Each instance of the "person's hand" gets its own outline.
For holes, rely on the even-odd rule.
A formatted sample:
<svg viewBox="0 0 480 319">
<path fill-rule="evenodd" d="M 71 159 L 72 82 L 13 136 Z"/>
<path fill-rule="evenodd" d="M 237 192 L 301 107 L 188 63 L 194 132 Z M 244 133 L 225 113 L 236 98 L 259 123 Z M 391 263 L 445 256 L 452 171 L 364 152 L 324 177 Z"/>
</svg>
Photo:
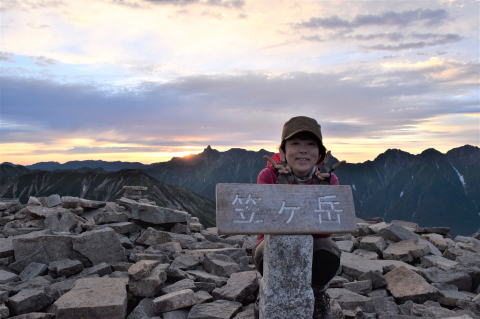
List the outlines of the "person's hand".
<svg viewBox="0 0 480 319">
<path fill-rule="evenodd" d="M 283 165 L 285 164 L 275 162 L 272 158 L 267 155 L 264 155 L 263 158 L 270 162 L 275 170 L 280 174 L 290 174 L 291 172 L 291 168 L 287 165 L 289 164 Z"/>
</svg>

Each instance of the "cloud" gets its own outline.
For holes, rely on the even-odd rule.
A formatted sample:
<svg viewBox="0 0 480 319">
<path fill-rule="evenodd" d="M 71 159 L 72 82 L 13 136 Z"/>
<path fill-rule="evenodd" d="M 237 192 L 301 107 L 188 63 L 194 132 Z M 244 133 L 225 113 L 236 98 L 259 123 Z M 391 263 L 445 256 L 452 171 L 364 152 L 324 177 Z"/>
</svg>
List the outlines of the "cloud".
<svg viewBox="0 0 480 319">
<path fill-rule="evenodd" d="M 4 77 L 0 79 L 0 85 L 4 90 L 1 103 L 3 121 L 28 126 L 28 131 L 18 129 L 0 130 L 0 141 L 14 141 L 38 140 L 47 132 L 51 135 L 65 136 L 78 134 L 127 144 L 133 140 L 140 147 L 171 143 L 204 145 L 208 142 L 229 145 L 248 144 L 258 140 L 277 140 L 279 127 L 290 116 L 304 114 L 318 118 L 333 136 L 360 136 L 373 138 L 390 134 L 401 135 L 408 128 L 430 118 L 441 115 L 474 113 L 479 111 L 478 101 L 473 92 L 475 88 L 474 74 L 478 72 L 479 64 L 463 64 L 454 61 L 426 62 L 424 67 L 414 67 L 414 63 L 384 67 L 384 71 L 364 70 L 355 74 L 347 72 L 331 73 L 289 73 L 275 76 L 253 73 L 231 76 L 227 75 L 187 77 L 166 83 L 144 83 L 135 90 L 120 90 L 114 93 L 100 90 L 92 85 L 62 85 L 50 81 Z M 469 73 L 469 82 L 464 80 Z M 113 132 L 110 137 L 106 132 Z"/>
<path fill-rule="evenodd" d="M 433 10 L 429 9 L 415 9 L 417 10 L 412 10 L 400 12 L 389 11 L 378 15 L 358 15 L 350 21 L 334 16 L 324 18 L 318 17 L 313 17 L 308 20 L 296 24 L 296 27 L 301 28 L 308 28 L 315 29 L 319 28 L 332 29 L 349 29 L 367 26 L 392 26 L 405 27 L 419 22 L 428 26 L 440 24 L 448 18 L 448 12 L 442 9 Z"/>
<path fill-rule="evenodd" d="M 245 4 L 245 0 L 141 0 L 143 1 L 114 0 L 118 4 L 125 5 L 133 7 L 142 7 L 142 3 L 152 3 L 158 5 L 166 5 L 187 6 L 195 4 L 210 6 L 241 9 Z"/>
<path fill-rule="evenodd" d="M 423 48 L 427 47 L 440 45 L 457 42 L 462 40 L 461 36 L 454 34 L 447 34 L 443 35 L 437 34 L 415 34 L 411 36 L 415 38 L 428 39 L 433 39 L 430 41 L 404 42 L 392 44 L 379 44 L 367 46 L 362 46 L 363 48 L 376 50 L 397 51 L 402 50 Z"/>
</svg>

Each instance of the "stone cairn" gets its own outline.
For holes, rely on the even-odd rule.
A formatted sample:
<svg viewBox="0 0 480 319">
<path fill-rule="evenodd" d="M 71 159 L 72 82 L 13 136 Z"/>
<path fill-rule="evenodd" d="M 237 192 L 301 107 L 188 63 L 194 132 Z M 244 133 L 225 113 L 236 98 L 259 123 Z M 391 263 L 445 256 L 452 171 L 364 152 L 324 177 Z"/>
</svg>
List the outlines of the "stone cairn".
<svg viewBox="0 0 480 319">
<path fill-rule="evenodd" d="M 251 250 L 256 240 L 255 236 L 238 235 L 218 236 L 215 228 L 204 229 L 197 218 L 186 212 L 158 206 L 142 196 L 146 189 L 131 187 L 126 189 L 126 195 L 115 202 L 103 202 L 67 196 L 30 197 L 28 204 L 20 204 L 18 200 L 0 200 L 0 318 L 35 318 L 125 318 L 132 319 L 155 318 L 171 319 L 230 318 L 241 319 L 254 318 L 254 303 L 257 297 L 259 276 L 252 263 Z M 450 237 L 448 228 L 440 227 L 423 228 L 413 223 L 398 221 L 386 223 L 379 218 L 358 223 L 355 233 L 333 236 L 342 251 L 341 271 L 332 281 L 327 292 L 331 299 L 331 318 L 381 318 L 386 319 L 435 318 L 468 319 L 480 318 L 480 235 Z"/>
</svg>

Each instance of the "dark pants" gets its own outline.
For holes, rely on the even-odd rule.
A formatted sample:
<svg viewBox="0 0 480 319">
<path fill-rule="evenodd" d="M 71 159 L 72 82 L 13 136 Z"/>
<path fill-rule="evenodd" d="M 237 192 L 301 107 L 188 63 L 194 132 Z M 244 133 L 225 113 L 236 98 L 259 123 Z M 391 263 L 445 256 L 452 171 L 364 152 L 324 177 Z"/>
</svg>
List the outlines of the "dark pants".
<svg viewBox="0 0 480 319">
<path fill-rule="evenodd" d="M 312 286 L 318 287 L 322 289 L 326 289 L 328 284 L 335 275 L 336 275 L 340 265 L 340 258 L 341 252 L 337 245 L 329 238 L 314 238 L 313 245 L 312 283 Z M 263 255 L 265 242 L 263 240 L 253 248 L 253 254 L 254 262 L 257 270 L 263 275 Z"/>
</svg>

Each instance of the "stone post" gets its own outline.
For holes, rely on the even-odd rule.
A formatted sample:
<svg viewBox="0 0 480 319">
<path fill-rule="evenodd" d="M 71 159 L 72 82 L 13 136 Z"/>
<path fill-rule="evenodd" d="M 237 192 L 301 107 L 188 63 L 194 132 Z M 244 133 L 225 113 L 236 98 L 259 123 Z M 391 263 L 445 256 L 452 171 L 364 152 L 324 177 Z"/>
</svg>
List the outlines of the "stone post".
<svg viewBox="0 0 480 319">
<path fill-rule="evenodd" d="M 313 315 L 314 297 L 311 287 L 311 274 L 313 254 L 313 237 L 309 235 L 265 235 L 264 259 L 263 278 L 260 284 L 260 294 L 259 315 L 260 319 L 284 319 L 288 318 L 305 319 L 311 319 Z"/>
</svg>

